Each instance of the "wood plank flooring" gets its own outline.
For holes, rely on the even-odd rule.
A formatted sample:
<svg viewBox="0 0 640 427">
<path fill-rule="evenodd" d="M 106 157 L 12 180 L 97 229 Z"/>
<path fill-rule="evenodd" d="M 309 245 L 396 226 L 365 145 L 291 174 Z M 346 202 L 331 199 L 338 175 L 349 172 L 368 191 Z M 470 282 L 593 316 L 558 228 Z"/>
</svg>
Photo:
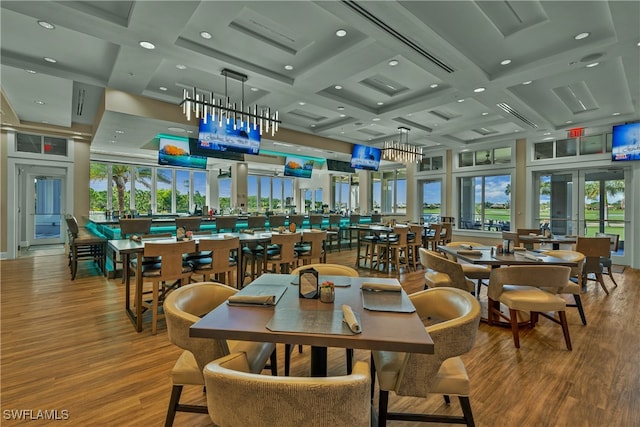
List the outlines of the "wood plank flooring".
<svg viewBox="0 0 640 427">
<path fill-rule="evenodd" d="M 181 351 L 169 343 L 163 321 L 156 336 L 151 336 L 148 323 L 142 333 L 136 333 L 124 311 L 124 289 L 119 279 L 109 281 L 87 262 L 80 262 L 77 280 L 71 281 L 64 254 L 1 261 L 1 405 L 3 426 L 24 425 L 26 420 L 11 419 L 11 410 L 31 410 L 34 417 L 42 410 L 67 411 L 68 419 L 57 423 L 76 426 L 163 426 L 170 393 L 170 370 Z M 475 346 L 464 358 L 471 380 L 471 402 L 477 426 L 640 426 L 640 271 L 626 268 L 622 274 L 614 274 L 619 284 L 608 296 L 592 282 L 582 297 L 589 325 L 583 326 L 575 309 L 567 310 L 574 351 L 567 352 L 559 326 L 543 319 L 535 329 L 521 331 L 521 350 L 514 349 L 509 329 L 481 324 Z M 390 410 L 406 409 L 458 414 L 460 410 L 456 398 L 448 408 L 440 395 L 426 399 L 399 398 L 391 395 Z M 174 426 L 212 426 L 207 415 L 178 413 Z M 329 349 L 329 375 L 345 374 L 344 349 Z M 409 294 L 423 288 L 423 270 L 401 275 L 403 285 Z M 292 358 L 292 375 L 308 375 L 309 348 L 301 354 L 295 352 Z M 329 253 L 328 261 L 349 265 L 354 264 L 355 250 Z M 182 402 L 205 404 L 201 387 L 186 387 Z M 357 350 L 356 358 L 369 361 L 368 352 Z M 410 426 L 418 423 L 390 422 L 390 426 Z M 33 425 L 51 425 L 50 421 L 32 421 Z M 360 269 L 361 275 L 376 275 L 367 269 Z M 283 350 L 279 347 L 281 373 Z"/>
</svg>

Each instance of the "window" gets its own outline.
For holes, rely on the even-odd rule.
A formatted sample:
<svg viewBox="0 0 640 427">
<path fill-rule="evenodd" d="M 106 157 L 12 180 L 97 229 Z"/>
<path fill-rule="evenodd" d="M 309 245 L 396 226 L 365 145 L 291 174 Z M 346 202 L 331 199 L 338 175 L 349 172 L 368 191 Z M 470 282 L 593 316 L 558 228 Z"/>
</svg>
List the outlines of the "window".
<svg viewBox="0 0 640 427">
<path fill-rule="evenodd" d="M 442 184 L 440 180 L 430 180 L 421 182 L 422 190 L 422 216 L 425 222 L 428 223 L 439 222 L 441 214 L 442 192 Z"/>
<path fill-rule="evenodd" d="M 510 204 L 511 198 L 511 175 L 490 175 L 485 176 L 465 177 L 459 178 L 460 196 L 459 204 L 460 218 L 459 228 L 479 230 L 510 230 L 511 208 Z"/>
<path fill-rule="evenodd" d="M 331 177 L 332 183 L 333 192 L 332 209 L 337 212 L 344 212 L 348 211 L 349 207 L 349 196 L 350 180 L 348 175 L 335 175 Z"/>
<path fill-rule="evenodd" d="M 553 148 L 554 144 L 552 140 L 547 142 L 542 142 L 534 144 L 535 154 L 535 159 L 548 159 L 553 158 Z"/>
<path fill-rule="evenodd" d="M 254 175 L 250 175 L 247 177 L 248 197 L 248 212 L 256 212 L 260 210 L 258 202 L 259 198 L 259 177 Z"/>
<path fill-rule="evenodd" d="M 151 213 L 152 211 L 151 204 L 152 200 L 152 167 L 136 167 L 135 170 L 134 193 L 135 202 L 134 206 L 136 211 L 140 213 Z"/>
<path fill-rule="evenodd" d="M 192 171 L 191 174 L 192 174 L 193 190 L 192 192 L 193 196 L 193 202 L 200 210 L 207 204 L 206 197 L 206 191 L 207 173 L 202 171 Z M 203 211 L 203 214 L 208 214 Z"/>
<path fill-rule="evenodd" d="M 49 155 L 67 156 L 68 150 L 68 139 L 45 136 L 16 133 L 16 151 L 21 152 L 33 153 Z"/>
<path fill-rule="evenodd" d="M 231 178 L 218 178 L 218 187 L 219 191 L 218 195 L 220 214 L 223 214 L 225 212 L 229 212 L 231 208 L 231 185 L 232 181 Z"/>
<path fill-rule="evenodd" d="M 577 139 L 565 139 L 563 140 L 556 140 L 556 157 L 567 157 L 576 156 L 576 147 Z"/>
<path fill-rule="evenodd" d="M 113 209 L 114 211 L 118 211 L 121 215 L 125 214 L 130 211 L 131 178 L 131 166 L 127 165 L 111 165 L 111 197 Z"/>
<path fill-rule="evenodd" d="M 372 172 L 372 210 L 387 214 L 397 213 L 402 214 L 406 213 L 406 200 L 407 196 L 406 191 L 407 187 L 406 172 L 406 167 L 401 169 Z"/>
<path fill-rule="evenodd" d="M 172 202 L 172 197 L 173 177 L 171 169 L 157 168 L 156 171 L 156 213 L 173 213 Z"/>
<path fill-rule="evenodd" d="M 419 165 L 419 171 L 428 171 L 443 170 L 443 156 L 435 156 L 433 157 L 423 157 Z"/>
<path fill-rule="evenodd" d="M 580 155 L 589 154 L 598 154 L 604 152 L 603 141 L 603 135 L 597 135 L 593 136 L 586 136 L 580 138 Z"/>
<path fill-rule="evenodd" d="M 190 206 L 190 199 L 189 201 L 191 183 L 190 185 L 190 175 L 189 171 L 185 170 L 176 170 L 175 173 L 176 181 L 175 179 L 176 185 L 175 191 L 176 193 L 176 213 L 187 213 L 191 211 Z"/>
<path fill-rule="evenodd" d="M 109 188 L 109 183 L 108 166 L 107 164 L 91 162 L 90 167 L 90 181 L 89 185 L 90 199 L 90 206 L 89 211 L 90 214 L 106 212 L 108 204 L 107 195 L 107 188 Z"/>
<path fill-rule="evenodd" d="M 511 163 L 511 147 L 500 147 L 500 148 L 480 150 L 472 152 L 470 151 L 463 151 L 458 154 L 458 167 L 466 167 L 482 165 L 487 165 L 503 163 Z"/>
</svg>

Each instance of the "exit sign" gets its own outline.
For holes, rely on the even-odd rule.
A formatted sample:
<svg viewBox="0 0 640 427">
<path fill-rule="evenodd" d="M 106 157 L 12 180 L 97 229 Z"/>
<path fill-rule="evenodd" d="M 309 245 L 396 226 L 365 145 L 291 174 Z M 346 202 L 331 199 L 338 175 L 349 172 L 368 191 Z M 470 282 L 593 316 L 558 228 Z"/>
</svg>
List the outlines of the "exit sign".
<svg viewBox="0 0 640 427">
<path fill-rule="evenodd" d="M 569 138 L 575 138 L 580 137 L 584 135 L 584 128 L 573 128 L 569 130 Z"/>
</svg>

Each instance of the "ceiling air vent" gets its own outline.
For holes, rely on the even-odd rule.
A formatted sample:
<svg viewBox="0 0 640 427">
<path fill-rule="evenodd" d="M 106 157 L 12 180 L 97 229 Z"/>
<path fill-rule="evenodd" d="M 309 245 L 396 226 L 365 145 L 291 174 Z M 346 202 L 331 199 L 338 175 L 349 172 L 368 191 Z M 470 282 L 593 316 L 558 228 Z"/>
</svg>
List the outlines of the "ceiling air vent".
<svg viewBox="0 0 640 427">
<path fill-rule="evenodd" d="M 520 113 L 516 110 L 515 110 L 506 103 L 499 103 L 496 105 L 504 111 L 510 114 L 528 125 L 533 128 L 538 128 L 538 125 L 525 117 Z"/>
<path fill-rule="evenodd" d="M 355 2 L 356 1 L 343 0 L 343 4 L 344 4 L 362 17 L 370 22 L 422 56 L 447 73 L 452 73 L 456 70 L 450 66 L 437 58 L 422 47 L 395 29 L 390 26 Z"/>
</svg>

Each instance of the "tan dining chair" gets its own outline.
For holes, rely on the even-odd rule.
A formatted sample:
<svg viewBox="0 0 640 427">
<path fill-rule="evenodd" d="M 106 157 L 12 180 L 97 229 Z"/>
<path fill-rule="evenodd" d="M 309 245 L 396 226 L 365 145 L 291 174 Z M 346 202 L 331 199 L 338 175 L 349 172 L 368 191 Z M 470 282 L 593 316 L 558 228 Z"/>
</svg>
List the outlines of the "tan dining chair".
<svg viewBox="0 0 640 427">
<path fill-rule="evenodd" d="M 174 365 L 171 373 L 172 389 L 170 401 L 165 422 L 165 427 L 170 427 L 173 423 L 177 411 L 188 412 L 207 413 L 207 407 L 179 403 L 184 385 L 204 386 L 203 370 L 207 363 L 234 352 L 241 352 L 245 355 L 250 372 L 258 373 L 265 367 L 268 359 L 272 375 L 277 375 L 277 363 L 275 345 L 271 343 L 249 342 L 213 339 L 209 338 L 195 338 L 190 336 L 189 331 L 190 327 L 204 315 L 211 311 L 237 292 L 237 290 L 223 284 L 211 282 L 202 282 L 184 286 L 176 290 L 167 296 L 164 305 L 169 341 L 184 350 Z"/>
<path fill-rule="evenodd" d="M 583 271 L 583 286 L 586 286 L 588 280 L 594 280 L 598 282 L 607 295 L 609 295 L 609 291 L 604 282 L 603 271 L 603 266 L 601 262 L 601 257 L 610 257 L 610 241 L 609 237 L 586 237 L 578 236 L 576 242 L 575 250 L 585 255 L 585 261 Z M 593 273 L 595 280 L 588 277 Z"/>
<path fill-rule="evenodd" d="M 469 293 L 456 288 L 441 287 L 420 291 L 409 296 L 434 343 L 434 354 L 403 353 L 388 351 L 372 351 L 372 380 L 371 395 L 373 399 L 375 377 L 379 381 L 378 426 L 386 426 L 387 420 L 394 420 L 465 424 L 474 427 L 473 415 L 469 399 L 470 389 L 470 382 L 464 363 L 460 357 L 471 350 L 475 342 L 481 311 L 479 302 Z M 442 394 L 448 405 L 450 396 L 457 396 L 464 416 L 458 416 L 435 414 L 388 412 L 389 392 L 394 392 L 397 397 L 417 397 L 424 398 L 431 394 Z"/>
<path fill-rule="evenodd" d="M 185 231 L 193 231 L 191 232 L 199 231 L 201 226 L 201 221 L 202 221 L 201 217 L 176 217 L 175 222 L 176 230 L 181 228 Z"/>
<path fill-rule="evenodd" d="M 120 218 L 119 221 L 120 237 L 123 239 L 127 239 L 134 236 L 141 237 L 151 235 L 152 218 Z M 124 283 L 126 279 L 126 275 L 128 274 L 128 266 L 123 265 L 127 257 L 123 256 L 118 260 L 114 255 L 114 268 L 117 268 L 118 263 L 122 265 L 122 282 Z M 149 262 L 155 262 L 155 260 L 146 260 Z"/>
<path fill-rule="evenodd" d="M 517 236 L 540 235 L 541 233 L 540 229 L 526 228 L 518 228 L 516 232 Z M 520 245 L 524 247 L 528 250 L 533 250 L 536 246 L 536 244 L 532 242 L 527 242 L 518 240 L 518 246 L 521 246 Z"/>
<path fill-rule="evenodd" d="M 610 240 L 610 252 L 609 256 L 602 256 L 600 260 L 603 267 L 603 275 L 608 275 L 617 288 L 617 283 L 612 272 L 612 265 L 611 252 L 617 252 L 619 248 L 619 243 L 620 235 L 611 233 L 603 233 L 597 232 L 594 237 L 608 237 Z"/>
<path fill-rule="evenodd" d="M 302 235 L 302 241 L 295 248 L 298 260 L 298 262 L 302 261 L 303 264 L 309 264 L 316 260 L 320 263 L 326 261 L 325 245 L 327 238 L 327 231 L 314 229 L 305 231 Z"/>
<path fill-rule="evenodd" d="M 235 232 L 237 228 L 237 224 L 238 218 L 235 216 L 215 216 L 216 233 L 231 232 Z"/>
<path fill-rule="evenodd" d="M 473 280 L 477 280 L 479 292 L 479 286 L 483 284 L 485 280 L 489 279 L 491 269 L 487 266 L 462 262 L 461 265 L 464 272 L 465 276 Z M 470 241 L 458 241 L 452 242 L 446 244 L 447 247 L 452 247 L 459 248 L 462 246 L 478 247 L 483 246 L 482 244 Z M 447 253 L 446 256 L 450 259 L 456 262 L 459 262 L 456 256 Z"/>
<path fill-rule="evenodd" d="M 295 224 L 296 230 L 302 230 L 304 226 L 304 220 L 305 216 L 301 214 L 293 214 L 289 215 L 288 220 L 289 225 L 294 224 Z"/>
<path fill-rule="evenodd" d="M 492 269 L 488 291 L 488 322 L 491 326 L 498 317 L 502 317 L 510 323 L 515 347 L 520 349 L 518 311 L 528 312 L 530 317 L 529 324 L 533 328 L 537 322 L 539 315 L 561 325 L 567 349 L 572 350 L 568 324 L 566 316 L 566 301 L 557 294 L 567 286 L 572 268 L 565 266 L 539 265 L 532 266 L 522 265 Z M 500 303 L 505 305 L 509 310 L 509 316 L 504 315 L 500 309 Z M 558 312 L 558 318 L 551 316 L 547 312 Z"/>
<path fill-rule="evenodd" d="M 302 270 L 313 268 L 317 271 L 319 275 L 330 276 L 360 277 L 358 271 L 350 267 L 339 264 L 318 263 L 316 264 L 309 264 L 298 267 L 291 272 L 292 275 L 298 276 Z M 285 357 L 284 366 L 285 376 L 288 376 L 290 371 L 290 355 L 293 348 L 292 344 L 285 344 Z M 352 373 L 353 349 L 346 349 L 346 360 L 347 374 Z M 302 352 L 302 346 L 299 346 L 299 352 Z"/>
<path fill-rule="evenodd" d="M 297 262 L 297 255 L 295 251 L 295 244 L 301 241 L 302 232 L 297 232 L 295 233 L 274 233 L 271 238 L 271 245 L 267 248 L 266 268 L 272 272 L 277 273 L 288 273 L 293 265 L 294 267 Z"/>
<path fill-rule="evenodd" d="M 92 233 L 83 228 L 80 228 L 76 218 L 72 215 L 67 215 L 65 219 L 67 227 L 69 258 L 69 264 L 71 275 L 71 280 L 75 280 L 78 269 L 78 261 L 83 260 L 92 260 L 106 277 L 106 265 L 107 239 Z"/>
<path fill-rule="evenodd" d="M 367 363 L 360 361 L 355 364 L 352 374 L 345 376 L 319 377 L 280 377 L 260 375 L 250 372 L 249 365 L 245 353 L 234 353 L 207 364 L 204 371 L 208 409 L 212 422 L 219 427 L 264 426 L 294 427 L 309 426 L 331 427 L 336 426 L 356 426 L 369 427 L 371 423 L 371 403 L 368 396 L 371 380 Z"/>
<path fill-rule="evenodd" d="M 451 260 L 439 253 L 422 248 L 419 251 L 420 260 L 427 270 L 425 274 L 425 289 L 435 287 L 452 287 L 464 290 L 475 295 L 480 290 L 476 290 L 476 285 L 473 281 L 466 277 L 461 264 Z"/>
<path fill-rule="evenodd" d="M 417 271 L 417 266 L 420 264 L 418 250 L 423 247 L 425 230 L 423 225 L 417 224 L 409 224 L 410 233 L 410 237 L 408 234 L 408 241 L 410 252 L 410 259 L 413 266 L 414 271 Z"/>
<path fill-rule="evenodd" d="M 276 230 L 280 227 L 284 227 L 286 224 L 287 217 L 284 215 L 271 215 L 268 217 L 269 221 L 269 226 L 271 230 Z"/>
<path fill-rule="evenodd" d="M 309 222 L 310 228 L 315 229 L 313 228 L 322 229 L 323 225 L 323 215 L 319 214 L 312 214 L 310 215 L 309 216 Z"/>
<path fill-rule="evenodd" d="M 431 250 L 437 251 L 437 246 L 440 242 L 443 224 L 441 223 L 432 223 L 426 231 L 424 238 L 424 242 L 423 247 L 429 250 L 429 245 L 431 245 Z"/>
<path fill-rule="evenodd" d="M 575 283 L 571 280 L 567 284 L 564 288 L 558 290 L 558 294 L 567 294 L 572 295 L 574 302 L 573 304 L 567 302 L 567 307 L 575 307 L 578 311 L 584 326 L 587 322 L 580 295 L 582 291 L 582 284 L 583 280 L 582 273 L 584 266 L 585 256 L 581 252 L 566 250 L 545 250 L 540 252 L 541 254 L 577 263 L 577 267 L 571 267 L 571 279 L 575 279 Z"/>
<path fill-rule="evenodd" d="M 247 217 L 247 230 L 254 231 L 261 231 L 266 230 L 267 217 L 263 215 L 255 215 Z"/>
<path fill-rule="evenodd" d="M 195 252 L 195 240 L 167 243 L 161 243 L 145 242 L 144 249 L 144 258 L 157 257 L 159 262 L 151 264 L 143 262 L 141 269 L 141 279 L 136 276 L 137 272 L 136 259 L 131 260 L 131 269 L 134 273 L 135 280 L 141 280 L 143 284 L 151 282 L 151 291 L 145 293 L 144 288 L 137 291 L 150 296 L 150 300 L 143 298 L 142 307 L 152 312 L 152 335 L 157 334 L 157 322 L 161 316 L 159 309 L 168 293 L 178 285 L 188 284 L 192 271 L 191 265 L 183 259 L 183 255 Z"/>
<path fill-rule="evenodd" d="M 202 275 L 202 281 L 209 281 L 213 275 L 214 280 L 232 286 L 237 286 L 238 262 L 239 251 L 240 249 L 239 237 L 226 237 L 222 239 L 203 239 L 199 240 L 199 251 L 211 253 L 210 257 L 190 261 L 193 268 L 193 275 L 198 276 Z"/>
<path fill-rule="evenodd" d="M 402 225 L 393 226 L 393 233 L 385 236 L 381 236 L 381 239 L 376 243 L 375 248 L 378 265 L 384 264 L 387 270 L 388 266 L 395 267 L 396 276 L 400 276 L 400 270 L 403 266 L 410 271 L 411 267 L 410 256 L 411 256 L 408 238 L 409 227 Z"/>
<path fill-rule="evenodd" d="M 337 244 L 338 251 L 341 251 L 342 236 L 341 221 L 341 215 L 337 214 L 330 214 L 329 217 L 328 227 L 326 229 L 327 232 L 328 250 L 333 251 L 334 243 Z"/>
<path fill-rule="evenodd" d="M 442 222 L 441 225 L 440 238 L 438 244 L 445 245 L 451 242 L 452 240 L 452 230 L 453 224 L 448 222 Z"/>
</svg>

